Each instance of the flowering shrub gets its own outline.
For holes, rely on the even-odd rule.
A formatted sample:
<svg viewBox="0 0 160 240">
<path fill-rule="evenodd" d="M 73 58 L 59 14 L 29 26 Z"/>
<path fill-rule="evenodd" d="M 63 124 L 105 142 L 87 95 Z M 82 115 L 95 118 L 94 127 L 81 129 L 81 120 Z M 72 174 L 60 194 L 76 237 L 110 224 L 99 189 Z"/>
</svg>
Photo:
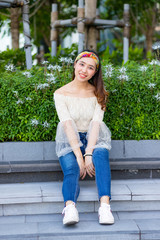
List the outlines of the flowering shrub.
<svg viewBox="0 0 160 240">
<path fill-rule="evenodd" d="M 20 71 L 14 66 L 7 65 L 5 72 L 0 73 L 0 141 L 44 141 L 55 140 L 56 129 L 58 120 L 53 100 L 53 93 L 56 89 L 70 81 L 72 77 L 73 62 L 72 58 L 58 58 L 56 66 L 50 63 L 45 61 L 42 68 L 35 66 L 29 71 Z M 139 65 L 135 62 L 128 62 L 123 67 L 115 66 L 103 60 L 103 70 L 104 80 L 106 88 L 109 93 L 109 97 L 107 105 L 107 110 L 104 117 L 105 122 L 112 132 L 112 139 L 160 139 L 160 61 L 153 60 L 144 66 Z"/>
<path fill-rule="evenodd" d="M 21 70 L 25 69 L 25 61 L 26 63 L 25 56 L 25 51 L 22 49 L 14 49 L 16 50 L 10 49 L 5 50 L 7 51 L 0 52 L 0 72 L 2 72 L 6 69 L 7 70 L 12 70 L 12 67 L 13 69 L 15 65 L 19 67 Z"/>
<path fill-rule="evenodd" d="M 137 140 L 144 139 L 160 139 L 160 62 L 156 60 L 153 60 L 145 66 L 141 66 L 135 62 L 131 62 L 127 64 L 121 68 L 112 66 L 112 74 L 105 73 L 105 69 L 108 69 L 108 64 L 103 66 L 103 70 L 106 87 L 109 92 L 109 101 L 107 105 L 107 109 L 104 121 L 106 122 L 112 133 L 112 139 L 133 139 Z"/>
<path fill-rule="evenodd" d="M 45 62 L 44 61 L 43 67 L 39 67 L 35 66 L 29 71 L 22 71 L 18 70 L 15 66 L 11 65 L 6 66 L 6 71 L 0 74 L 0 141 L 35 141 L 54 140 L 55 136 L 56 128 L 58 121 L 57 115 L 55 109 L 53 99 L 53 92 L 62 85 L 66 83 L 68 79 L 71 79 L 71 64 L 68 64 L 67 71 L 65 70 L 66 66 L 63 66 L 63 71 L 62 71 L 62 66 L 58 65 L 58 64 L 54 66 Z"/>
</svg>

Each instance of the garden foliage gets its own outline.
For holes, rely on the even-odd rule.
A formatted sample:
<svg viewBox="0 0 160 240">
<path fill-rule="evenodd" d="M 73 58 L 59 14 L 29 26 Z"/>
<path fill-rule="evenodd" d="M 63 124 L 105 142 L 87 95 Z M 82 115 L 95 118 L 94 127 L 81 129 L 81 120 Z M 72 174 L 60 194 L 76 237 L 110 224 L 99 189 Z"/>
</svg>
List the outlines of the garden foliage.
<svg viewBox="0 0 160 240">
<path fill-rule="evenodd" d="M 52 65 L 46 62 L 41 66 L 35 66 L 29 71 L 23 71 L 9 65 L 4 72 L 0 72 L 0 141 L 46 141 L 55 140 L 56 129 L 58 121 L 53 99 L 53 94 L 56 89 L 70 81 L 72 77 L 74 53 L 70 58 L 61 58 L 57 59 L 57 65 Z M 106 88 L 109 93 L 109 97 L 105 114 L 104 121 L 110 129 L 112 133 L 112 139 L 120 140 L 125 139 L 133 139 L 137 140 L 144 139 L 160 139 L 160 66 L 158 61 L 153 61 L 143 66 L 133 61 L 129 62 L 122 66 L 115 66 L 102 59 L 104 81 Z"/>
</svg>

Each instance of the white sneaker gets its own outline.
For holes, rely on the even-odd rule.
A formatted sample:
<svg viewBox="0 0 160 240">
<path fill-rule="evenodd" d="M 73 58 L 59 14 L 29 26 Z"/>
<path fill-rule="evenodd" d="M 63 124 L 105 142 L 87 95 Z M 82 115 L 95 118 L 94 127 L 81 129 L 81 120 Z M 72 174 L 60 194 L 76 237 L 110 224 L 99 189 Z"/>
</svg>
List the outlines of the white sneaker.
<svg viewBox="0 0 160 240">
<path fill-rule="evenodd" d="M 110 205 L 106 203 L 101 203 L 101 208 L 100 206 L 98 211 L 99 219 L 99 223 L 102 224 L 113 224 L 114 222 L 114 218 L 111 211 Z"/>
<path fill-rule="evenodd" d="M 79 222 L 79 215 L 74 203 L 72 203 L 68 205 L 63 209 L 62 214 L 64 214 L 63 220 L 63 224 L 66 225 L 70 225 L 75 224 Z"/>
</svg>

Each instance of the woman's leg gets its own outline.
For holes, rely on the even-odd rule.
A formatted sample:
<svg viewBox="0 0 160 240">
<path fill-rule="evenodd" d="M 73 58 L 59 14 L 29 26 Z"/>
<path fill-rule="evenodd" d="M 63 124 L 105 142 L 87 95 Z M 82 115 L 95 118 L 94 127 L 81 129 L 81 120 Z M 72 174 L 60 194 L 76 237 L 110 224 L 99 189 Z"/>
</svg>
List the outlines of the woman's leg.
<svg viewBox="0 0 160 240">
<path fill-rule="evenodd" d="M 64 176 L 63 180 L 63 184 L 62 191 L 65 204 L 66 202 L 70 203 L 70 201 L 76 203 L 80 191 L 79 182 L 80 172 L 78 164 L 75 156 L 73 152 L 71 152 L 59 158 L 60 163 Z"/>
<path fill-rule="evenodd" d="M 93 151 L 93 163 L 95 167 L 96 180 L 100 202 L 100 206 L 98 211 L 99 219 L 99 223 L 102 224 L 113 224 L 114 222 L 114 218 L 111 211 L 110 207 L 109 202 L 111 195 L 111 174 L 109 160 L 109 153 L 107 149 L 103 148 L 98 148 Z"/>
<path fill-rule="evenodd" d="M 95 167 L 95 171 L 96 183 L 97 185 L 99 198 L 101 202 L 105 202 L 109 204 L 109 200 L 111 196 L 111 175 L 109 159 L 109 153 L 107 149 L 103 148 L 95 148 L 93 152 L 93 163 Z"/>
</svg>

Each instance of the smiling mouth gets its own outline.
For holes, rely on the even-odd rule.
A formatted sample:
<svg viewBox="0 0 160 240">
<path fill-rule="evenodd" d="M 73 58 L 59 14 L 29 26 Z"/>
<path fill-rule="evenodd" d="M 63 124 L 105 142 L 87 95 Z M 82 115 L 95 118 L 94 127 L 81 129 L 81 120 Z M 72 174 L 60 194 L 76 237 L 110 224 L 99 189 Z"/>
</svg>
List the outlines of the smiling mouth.
<svg viewBox="0 0 160 240">
<path fill-rule="evenodd" d="M 87 76 L 88 75 L 80 74 L 79 74 L 81 78 L 86 78 Z"/>
</svg>

